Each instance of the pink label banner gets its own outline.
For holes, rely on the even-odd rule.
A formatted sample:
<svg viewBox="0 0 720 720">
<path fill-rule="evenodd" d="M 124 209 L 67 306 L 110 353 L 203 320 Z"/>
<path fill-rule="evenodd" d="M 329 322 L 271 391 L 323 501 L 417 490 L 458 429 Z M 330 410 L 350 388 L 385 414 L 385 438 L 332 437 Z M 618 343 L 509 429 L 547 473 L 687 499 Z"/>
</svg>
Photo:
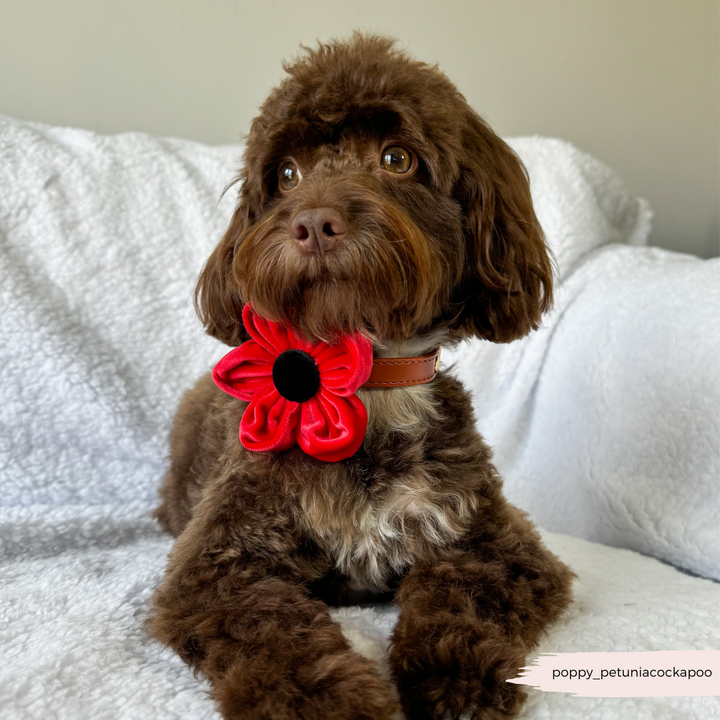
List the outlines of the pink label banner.
<svg viewBox="0 0 720 720">
<path fill-rule="evenodd" d="M 547 692 L 567 692 L 579 697 L 660 697 L 683 696 L 720 696 L 720 650 L 707 651 L 606 652 L 550 653 L 540 654 L 531 665 L 522 668 L 520 676 L 507 682 L 528 685 Z"/>
</svg>

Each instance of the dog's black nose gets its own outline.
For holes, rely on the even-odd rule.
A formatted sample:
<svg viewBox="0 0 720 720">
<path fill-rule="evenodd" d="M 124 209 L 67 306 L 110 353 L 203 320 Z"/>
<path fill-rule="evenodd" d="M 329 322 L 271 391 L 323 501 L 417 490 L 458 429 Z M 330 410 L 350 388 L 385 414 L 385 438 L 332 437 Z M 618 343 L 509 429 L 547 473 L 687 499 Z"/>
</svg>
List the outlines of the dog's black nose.
<svg viewBox="0 0 720 720">
<path fill-rule="evenodd" d="M 300 248 L 303 252 L 322 256 L 335 249 L 338 243 L 343 237 L 347 229 L 345 221 L 341 214 L 335 209 L 327 207 L 321 207 L 302 211 L 296 215 L 291 224 L 292 233 Z"/>
</svg>

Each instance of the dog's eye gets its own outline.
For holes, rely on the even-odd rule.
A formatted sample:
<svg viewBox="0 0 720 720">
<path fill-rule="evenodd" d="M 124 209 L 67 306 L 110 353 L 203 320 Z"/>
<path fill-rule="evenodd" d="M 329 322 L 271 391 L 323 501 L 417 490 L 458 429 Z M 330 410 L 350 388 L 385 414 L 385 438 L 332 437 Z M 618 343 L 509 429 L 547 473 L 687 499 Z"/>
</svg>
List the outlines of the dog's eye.
<svg viewBox="0 0 720 720">
<path fill-rule="evenodd" d="M 385 149 L 382 154 L 381 163 L 383 168 L 388 171 L 394 173 L 405 173 L 410 170 L 412 163 L 411 153 L 400 146 L 392 146 Z"/>
<path fill-rule="evenodd" d="M 279 178 L 279 184 L 282 189 L 286 190 L 290 190 L 297 186 L 302 177 L 301 173 L 295 164 L 291 162 L 286 162 L 280 167 L 278 172 Z"/>
</svg>

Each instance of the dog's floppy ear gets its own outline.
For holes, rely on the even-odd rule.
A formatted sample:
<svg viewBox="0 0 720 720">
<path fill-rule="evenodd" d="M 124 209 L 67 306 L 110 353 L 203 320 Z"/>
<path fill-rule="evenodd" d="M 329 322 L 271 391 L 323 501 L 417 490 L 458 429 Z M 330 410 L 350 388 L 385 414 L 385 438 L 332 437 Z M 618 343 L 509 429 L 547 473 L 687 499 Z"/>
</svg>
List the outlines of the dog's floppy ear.
<svg viewBox="0 0 720 720">
<path fill-rule="evenodd" d="M 231 346 L 237 346 L 249 338 L 242 323 L 242 310 L 244 303 L 240 295 L 237 281 L 233 274 L 233 260 L 236 246 L 249 223 L 248 214 L 243 203 L 237 206 L 228 229 L 220 242 L 208 259 L 199 277 L 195 292 L 195 308 L 208 334 Z"/>
<path fill-rule="evenodd" d="M 453 327 L 463 335 L 474 335 L 494 342 L 503 343 L 522 337 L 538 326 L 542 315 L 552 304 L 552 265 L 541 228 L 534 212 L 526 170 L 517 155 L 472 111 L 468 111 L 464 131 L 460 176 L 457 182 L 455 194 L 464 211 L 467 255 L 465 274 L 455 293 L 454 302 L 462 305 Z"/>
</svg>

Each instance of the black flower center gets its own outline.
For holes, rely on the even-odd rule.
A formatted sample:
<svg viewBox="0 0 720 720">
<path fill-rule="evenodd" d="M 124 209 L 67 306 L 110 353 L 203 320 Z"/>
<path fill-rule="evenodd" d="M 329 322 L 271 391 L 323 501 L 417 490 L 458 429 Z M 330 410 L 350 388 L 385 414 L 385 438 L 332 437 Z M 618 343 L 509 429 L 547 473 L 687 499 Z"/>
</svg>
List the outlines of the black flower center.
<svg viewBox="0 0 720 720">
<path fill-rule="evenodd" d="M 316 394 L 320 386 L 320 374 L 315 360 L 306 352 L 294 348 L 283 352 L 278 356 L 273 365 L 272 376 L 274 385 L 282 397 L 295 402 L 305 402 Z"/>
</svg>

